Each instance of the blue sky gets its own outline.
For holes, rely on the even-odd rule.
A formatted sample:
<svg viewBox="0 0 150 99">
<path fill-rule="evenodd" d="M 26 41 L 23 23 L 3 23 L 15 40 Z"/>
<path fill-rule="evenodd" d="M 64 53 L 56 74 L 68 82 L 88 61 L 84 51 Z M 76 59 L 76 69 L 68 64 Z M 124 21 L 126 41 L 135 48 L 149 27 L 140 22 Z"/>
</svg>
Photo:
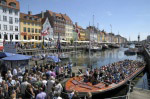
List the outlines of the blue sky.
<svg viewBox="0 0 150 99">
<path fill-rule="evenodd" d="M 62 13 L 66 13 L 73 21 L 74 22 L 78 22 L 78 24 L 84 28 L 86 28 L 89 24 L 93 25 L 93 15 L 95 16 L 94 19 L 94 24 L 96 27 L 98 22 L 99 24 L 99 29 L 103 29 L 107 31 L 105 32 L 110 32 L 111 30 L 110 23 L 112 26 L 112 32 L 116 33 L 117 35 L 119 31 L 119 34 L 129 39 L 129 36 L 131 40 L 137 40 L 137 37 L 139 33 L 141 37 L 141 40 L 146 39 L 147 35 L 150 35 L 150 0 L 17 0 L 21 2 L 20 3 L 21 12 L 27 13 L 29 9 L 30 10 L 31 10 L 33 14 L 36 14 L 41 12 L 42 11 L 51 10 L 55 12 Z"/>
</svg>

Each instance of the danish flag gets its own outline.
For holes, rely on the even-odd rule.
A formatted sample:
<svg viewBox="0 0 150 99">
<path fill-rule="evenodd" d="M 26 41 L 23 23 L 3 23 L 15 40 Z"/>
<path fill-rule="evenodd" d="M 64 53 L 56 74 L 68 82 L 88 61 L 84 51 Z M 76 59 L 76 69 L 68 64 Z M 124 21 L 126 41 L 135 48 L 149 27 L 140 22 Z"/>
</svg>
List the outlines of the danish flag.
<svg viewBox="0 0 150 99">
<path fill-rule="evenodd" d="M 76 29 L 76 33 L 78 34 L 78 38 L 80 38 L 80 31 L 77 25 L 77 23 L 75 27 Z"/>
<path fill-rule="evenodd" d="M 49 26 L 47 29 L 42 31 L 41 34 L 42 36 L 46 36 L 46 35 L 50 34 L 49 31 Z"/>
</svg>

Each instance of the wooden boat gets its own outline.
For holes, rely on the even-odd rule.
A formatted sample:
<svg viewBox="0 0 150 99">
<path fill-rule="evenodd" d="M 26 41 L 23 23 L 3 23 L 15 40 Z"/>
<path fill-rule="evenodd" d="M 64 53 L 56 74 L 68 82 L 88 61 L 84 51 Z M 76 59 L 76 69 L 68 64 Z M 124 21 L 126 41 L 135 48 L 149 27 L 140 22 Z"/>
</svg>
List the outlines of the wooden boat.
<svg viewBox="0 0 150 99">
<path fill-rule="evenodd" d="M 69 55 L 67 54 L 62 53 L 59 57 L 61 60 L 65 60 L 69 59 Z"/>
<path fill-rule="evenodd" d="M 102 49 L 108 49 L 109 48 L 107 44 L 103 44 L 102 47 Z"/>
<path fill-rule="evenodd" d="M 138 49 L 134 48 L 130 48 L 124 52 L 126 55 L 135 55 L 137 53 Z"/>
<path fill-rule="evenodd" d="M 121 87 L 121 86 L 125 85 L 128 81 L 133 79 L 134 78 L 144 70 L 145 66 L 145 65 L 141 67 L 140 67 L 134 72 L 123 80 L 116 84 L 117 83 L 113 83 L 109 85 L 105 82 L 101 82 L 95 85 L 92 85 L 90 82 L 86 83 L 85 83 L 81 80 L 83 80 L 83 76 L 80 76 L 71 78 L 66 82 L 65 89 L 67 92 L 72 92 L 72 90 L 73 90 L 77 91 L 80 97 L 84 97 L 87 93 L 87 92 L 91 92 L 93 94 L 91 95 L 103 94 L 107 92 L 109 92 Z"/>
</svg>

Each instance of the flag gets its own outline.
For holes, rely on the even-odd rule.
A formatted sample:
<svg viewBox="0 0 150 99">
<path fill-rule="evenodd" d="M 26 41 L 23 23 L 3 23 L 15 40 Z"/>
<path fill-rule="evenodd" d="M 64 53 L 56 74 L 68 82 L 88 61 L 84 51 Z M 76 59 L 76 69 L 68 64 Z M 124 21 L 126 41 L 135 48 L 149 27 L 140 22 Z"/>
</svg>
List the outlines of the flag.
<svg viewBox="0 0 150 99">
<path fill-rule="evenodd" d="M 43 36 L 47 36 L 46 35 L 50 34 L 49 31 L 50 28 L 48 26 L 46 29 L 41 32 L 42 37 Z"/>
<path fill-rule="evenodd" d="M 78 34 L 78 38 L 80 38 L 80 31 L 76 23 L 76 33 Z"/>
<path fill-rule="evenodd" d="M 57 49 L 61 49 L 60 36 L 58 32 L 58 38 L 56 47 Z"/>
</svg>

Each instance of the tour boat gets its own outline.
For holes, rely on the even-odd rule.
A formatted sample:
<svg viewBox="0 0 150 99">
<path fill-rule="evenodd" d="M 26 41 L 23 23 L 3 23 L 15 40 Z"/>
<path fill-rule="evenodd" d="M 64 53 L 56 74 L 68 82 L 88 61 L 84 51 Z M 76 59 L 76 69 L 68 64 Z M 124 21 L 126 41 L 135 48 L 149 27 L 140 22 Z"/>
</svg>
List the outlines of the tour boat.
<svg viewBox="0 0 150 99">
<path fill-rule="evenodd" d="M 69 59 L 69 55 L 67 54 L 62 53 L 62 55 L 61 53 L 59 57 L 62 61 L 63 60 Z"/>
<path fill-rule="evenodd" d="M 124 52 L 126 55 L 135 55 L 137 53 L 138 49 L 134 48 L 130 48 Z"/>
<path fill-rule="evenodd" d="M 99 51 L 103 50 L 102 49 L 102 46 L 91 46 L 91 49 L 90 50 L 94 52 Z"/>
<path fill-rule="evenodd" d="M 109 48 L 107 44 L 103 44 L 102 47 L 104 49 L 108 49 Z"/>
<path fill-rule="evenodd" d="M 89 82 L 87 83 L 83 82 L 83 76 L 74 77 L 69 79 L 66 83 L 65 88 L 66 92 L 72 92 L 73 90 L 78 92 L 78 93 L 80 97 L 84 97 L 87 93 L 88 92 L 92 92 L 90 93 L 94 96 L 95 95 L 103 94 L 108 92 L 113 91 L 118 88 L 119 88 L 124 85 L 130 80 L 131 80 L 141 73 L 144 69 L 145 68 L 145 64 L 142 64 L 144 65 L 136 69 L 135 72 L 132 73 L 123 80 L 122 80 L 116 84 L 117 83 L 112 83 L 108 85 L 106 82 L 99 82 L 98 84 L 94 85 L 93 85 Z"/>
</svg>

